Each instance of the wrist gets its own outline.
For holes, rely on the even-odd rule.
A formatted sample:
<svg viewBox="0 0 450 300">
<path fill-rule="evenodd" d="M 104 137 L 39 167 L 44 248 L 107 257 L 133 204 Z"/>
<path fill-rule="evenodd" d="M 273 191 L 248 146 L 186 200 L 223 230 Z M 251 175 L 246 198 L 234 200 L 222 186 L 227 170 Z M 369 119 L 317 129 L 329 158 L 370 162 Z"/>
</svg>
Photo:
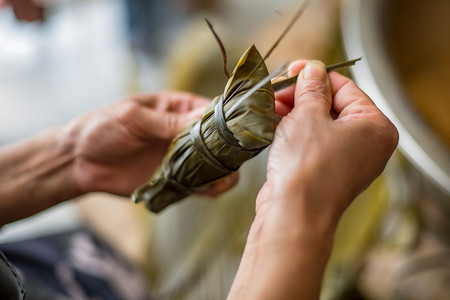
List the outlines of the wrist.
<svg viewBox="0 0 450 300">
<path fill-rule="evenodd" d="M 0 190 L 0 221 L 4 224 L 33 214 L 64 201 L 80 195 L 73 176 L 74 150 L 71 139 L 67 139 L 64 128 L 57 128 L 39 135 L 32 139 L 18 144 L 3 148 L 0 152 L 0 164 L 2 171 L 0 178 L 1 183 Z"/>
<path fill-rule="evenodd" d="M 330 217 L 330 214 L 326 213 L 326 208 L 322 211 L 314 206 L 312 210 L 308 199 L 304 199 L 301 195 L 293 195 L 274 198 L 271 205 L 266 206 L 266 211 L 257 214 L 252 225 L 257 228 L 258 233 L 258 237 L 254 240 L 256 248 L 267 249 L 272 249 L 272 255 L 281 250 L 296 253 L 303 247 L 321 249 L 327 251 L 331 249 L 337 224 L 334 217 Z"/>
<path fill-rule="evenodd" d="M 70 125 L 59 128 L 55 130 L 55 143 L 57 149 L 55 152 L 55 157 L 57 157 L 59 167 L 55 168 L 53 172 L 58 172 L 57 168 L 60 168 L 61 173 L 59 175 L 63 174 L 60 180 L 64 180 L 64 184 L 61 188 L 66 191 L 66 195 L 63 200 L 68 200 L 87 193 L 80 187 L 76 172 L 77 156 L 77 145 L 79 137 L 79 130 L 74 130 Z"/>
<path fill-rule="evenodd" d="M 23 155 L 25 159 L 22 175 L 24 182 L 35 188 L 33 194 L 38 202 L 46 203 L 46 206 L 51 206 L 78 196 L 82 194 L 81 190 L 78 186 L 74 175 L 75 163 L 75 143 L 76 145 L 75 135 L 65 127 L 57 127 L 46 132 L 38 136 L 30 142 L 29 151 Z"/>
<path fill-rule="evenodd" d="M 286 198 L 282 200 L 277 198 L 258 212 L 252 225 L 248 238 L 244 254 L 229 298 L 266 299 L 298 299 L 301 295 L 301 299 L 317 299 L 320 293 L 321 279 L 332 248 L 334 233 L 334 226 L 319 225 L 308 216 L 305 217 L 303 212 L 298 212 L 294 206 L 282 205 L 278 202 L 285 202 Z"/>
<path fill-rule="evenodd" d="M 302 239 L 307 238 L 313 238 L 332 239 L 340 218 L 344 209 L 338 204 L 343 202 L 336 193 L 328 191 L 322 187 L 309 183 L 305 180 L 295 180 L 290 184 L 286 182 L 283 184 L 278 184 L 276 189 L 272 189 L 272 193 L 268 195 L 270 198 L 267 202 L 271 204 L 269 210 L 286 224 L 286 231 L 293 230 L 293 228 L 302 229 L 301 232 L 293 232 L 293 238 L 297 236 Z"/>
<path fill-rule="evenodd" d="M 77 169 L 78 158 L 79 154 L 77 150 L 77 146 L 79 142 L 81 132 L 81 128 L 76 121 L 72 121 L 64 126 L 59 128 L 55 130 L 56 134 L 56 139 L 55 143 L 57 144 L 58 152 L 57 156 L 60 157 L 61 163 L 64 167 L 62 171 L 66 174 L 66 184 L 67 182 L 66 189 L 74 196 L 70 198 L 73 198 L 79 196 L 83 194 L 88 193 L 80 186 L 79 182 L 76 169 Z"/>
</svg>

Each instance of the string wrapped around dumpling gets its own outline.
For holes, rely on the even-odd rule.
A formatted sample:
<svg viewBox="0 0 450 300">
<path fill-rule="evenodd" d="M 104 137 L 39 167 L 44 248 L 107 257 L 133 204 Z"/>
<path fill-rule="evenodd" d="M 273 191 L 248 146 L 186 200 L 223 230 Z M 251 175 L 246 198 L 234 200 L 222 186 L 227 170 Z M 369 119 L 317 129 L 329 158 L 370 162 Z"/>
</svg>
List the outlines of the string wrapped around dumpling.
<svg viewBox="0 0 450 300">
<path fill-rule="evenodd" d="M 157 213 L 169 205 L 182 199 L 192 193 L 198 191 L 217 180 L 226 176 L 237 170 L 244 162 L 258 154 L 272 142 L 275 129 L 275 122 L 255 112 L 253 108 L 274 114 L 275 105 L 274 94 L 270 80 L 241 104 L 237 108 L 229 117 L 225 118 L 226 112 L 247 92 L 269 74 L 263 59 L 253 44 L 242 56 L 227 83 L 223 94 L 214 98 L 199 120 L 176 137 L 172 141 L 159 169 L 149 181 L 134 192 L 133 197 L 135 202 L 144 201 L 148 209 Z"/>
</svg>

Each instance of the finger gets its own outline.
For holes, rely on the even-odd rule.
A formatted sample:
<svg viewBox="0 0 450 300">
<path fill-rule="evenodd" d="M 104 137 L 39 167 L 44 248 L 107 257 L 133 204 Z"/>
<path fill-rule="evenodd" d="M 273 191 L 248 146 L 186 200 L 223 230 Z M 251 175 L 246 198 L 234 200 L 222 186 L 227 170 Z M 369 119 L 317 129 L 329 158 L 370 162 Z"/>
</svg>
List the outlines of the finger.
<svg viewBox="0 0 450 300">
<path fill-rule="evenodd" d="M 292 106 L 285 103 L 276 99 L 275 100 L 275 113 L 280 116 L 283 117 L 287 115 L 292 109 Z M 292 93 L 293 95 L 293 90 Z M 292 97 L 293 99 L 293 96 Z"/>
<path fill-rule="evenodd" d="M 185 129 L 196 120 L 200 117 L 196 117 L 196 118 L 189 114 L 182 114 L 167 112 L 162 113 L 158 111 L 154 110 L 149 110 L 144 118 L 142 124 L 147 128 L 148 138 L 159 138 L 169 140 L 173 139 L 174 137 Z M 201 117 L 201 113 L 199 110 L 200 115 Z"/>
<path fill-rule="evenodd" d="M 157 106 L 159 99 L 158 94 L 134 94 L 128 98 L 128 100 L 133 101 L 135 101 L 141 104 L 146 107 L 153 108 L 154 108 Z"/>
<path fill-rule="evenodd" d="M 203 107 L 211 102 L 211 100 L 205 97 L 204 97 L 190 93 L 180 92 L 167 92 L 163 94 L 164 96 L 164 101 L 168 106 L 168 111 L 173 112 L 188 112 L 198 107 Z"/>
<path fill-rule="evenodd" d="M 325 65 L 321 62 L 317 61 L 311 61 L 306 64 L 304 69 L 300 72 L 295 90 L 294 99 L 296 106 L 306 107 L 309 109 L 314 109 L 314 115 L 320 113 L 326 116 L 330 117 L 330 113 L 332 102 L 331 87 Z"/>
<path fill-rule="evenodd" d="M 284 89 L 280 91 L 275 93 L 275 113 L 281 116 L 284 116 L 291 111 L 294 105 L 294 96 L 295 86 L 291 86 L 289 87 Z"/>
<path fill-rule="evenodd" d="M 300 72 L 305 66 L 309 61 L 310 60 L 298 60 L 294 62 L 290 64 L 290 65 L 288 68 L 288 74 L 290 77 L 298 75 Z"/>
<path fill-rule="evenodd" d="M 193 94 L 173 92 L 162 92 L 164 93 L 145 95 L 134 95 L 125 101 L 120 102 L 116 104 L 114 109 L 117 114 L 119 120 L 127 129 L 132 134 L 139 139 L 147 140 L 157 138 L 165 140 L 170 140 L 191 124 L 200 118 L 206 106 L 210 101 L 205 98 L 197 96 Z"/>
<path fill-rule="evenodd" d="M 210 103 L 210 99 L 190 93 L 180 92 L 173 92 L 168 91 L 155 94 L 145 94 L 135 95 L 130 98 L 135 100 L 148 107 L 156 109 L 161 111 L 176 112 L 188 112 L 200 106 L 204 106 Z"/>
<path fill-rule="evenodd" d="M 205 112 L 205 111 L 208 106 L 204 106 L 200 106 L 192 110 L 188 113 L 184 114 L 177 114 L 180 119 L 179 120 L 179 126 L 181 129 L 180 131 L 186 128 L 191 125 L 197 121 L 202 117 Z"/>
<path fill-rule="evenodd" d="M 373 111 L 378 110 L 372 100 L 350 79 L 342 75 L 334 72 L 330 74 L 330 79 L 332 87 L 333 101 L 333 110 L 338 114 L 338 118 L 341 118 L 350 114 L 357 112 L 361 113 L 362 112 L 368 113 Z"/>
<path fill-rule="evenodd" d="M 227 176 L 222 179 L 219 180 L 213 184 L 205 190 L 201 192 L 198 193 L 201 195 L 205 195 L 210 197 L 214 197 L 219 195 L 227 191 L 233 187 L 238 183 L 239 179 L 239 172 L 235 172 L 230 175 Z"/>
<path fill-rule="evenodd" d="M 294 96 L 295 86 L 291 86 L 280 91 L 275 94 L 276 101 L 276 105 L 275 107 L 276 113 L 282 116 L 286 115 L 286 113 L 290 111 L 294 105 Z M 298 75 L 301 70 L 307 64 L 308 60 L 299 60 L 292 63 L 288 68 L 288 74 L 290 77 Z M 280 111 L 277 110 L 280 109 Z"/>
<path fill-rule="evenodd" d="M 124 126 L 126 130 L 138 139 L 145 140 L 154 139 L 156 138 L 166 140 L 170 140 L 183 130 L 187 125 L 188 114 L 180 114 L 168 112 L 162 112 L 150 107 L 146 107 L 135 101 L 124 101 L 126 102 L 119 103 L 112 108 L 120 124 Z"/>
</svg>

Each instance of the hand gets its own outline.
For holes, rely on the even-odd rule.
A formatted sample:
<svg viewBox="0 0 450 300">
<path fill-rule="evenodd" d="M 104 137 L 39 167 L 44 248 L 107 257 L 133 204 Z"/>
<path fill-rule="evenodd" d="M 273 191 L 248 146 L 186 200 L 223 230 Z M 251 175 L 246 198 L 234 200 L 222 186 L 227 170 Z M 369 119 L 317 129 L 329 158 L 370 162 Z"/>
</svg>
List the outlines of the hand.
<svg viewBox="0 0 450 300">
<path fill-rule="evenodd" d="M 398 133 L 394 126 L 374 104 L 371 99 L 356 86 L 353 81 L 337 73 L 326 74 L 324 66 L 319 62 L 310 62 L 301 72 L 296 86 L 281 92 L 277 95 L 277 112 L 285 116 L 279 124 L 269 157 L 265 189 L 258 199 L 258 206 L 271 204 L 266 195 L 278 199 L 293 199 L 301 197 L 312 199 L 302 204 L 302 211 L 317 222 L 318 217 L 336 222 L 352 200 L 374 180 L 383 170 L 398 142 Z M 300 61 L 293 65 L 292 72 L 296 73 L 306 65 L 307 61 Z"/>
<path fill-rule="evenodd" d="M 206 105 L 210 103 L 208 99 L 186 93 L 166 92 L 160 94 L 135 96 L 99 111 L 94 112 L 80 118 L 70 125 L 67 131 L 73 140 L 75 147 L 74 175 L 77 183 L 82 192 L 99 191 L 107 192 L 119 195 L 129 196 L 135 188 L 144 183 L 153 173 L 160 163 L 172 138 L 190 124 L 200 117 Z M 237 182 L 237 174 L 215 184 L 206 194 L 213 195 L 225 191 Z"/>
<path fill-rule="evenodd" d="M 294 64 L 291 73 L 298 73 L 301 69 L 296 86 L 282 91 L 276 95 L 276 113 L 285 116 L 279 124 L 269 154 L 267 170 L 267 179 L 256 200 L 256 216 L 251 228 L 242 260 L 230 294 L 230 298 L 272 299 L 318 299 L 323 273 L 331 250 L 333 235 L 339 219 L 352 200 L 381 173 L 398 142 L 398 133 L 393 125 L 364 93 L 349 79 L 336 73 L 327 75 L 324 64 L 317 62 L 298 61 Z"/>
<path fill-rule="evenodd" d="M 78 118 L 65 126 L 53 128 L 24 141 L 0 147 L 0 226 L 36 213 L 55 205 L 86 193 L 95 191 L 106 192 L 124 196 L 128 196 L 151 176 L 161 161 L 172 138 L 190 123 L 198 119 L 209 102 L 207 99 L 186 93 L 167 92 L 158 94 L 136 96 Z M 238 177 L 236 173 L 216 183 L 203 193 L 209 195 L 215 195 L 228 189 L 236 183 Z"/>
<path fill-rule="evenodd" d="M 33 22 L 34 21 L 44 21 L 44 9 L 40 0 L 10 0 L 12 6 L 17 19 L 23 21 Z M 0 9 L 3 2 L 8 2 L 0 0 Z"/>
</svg>

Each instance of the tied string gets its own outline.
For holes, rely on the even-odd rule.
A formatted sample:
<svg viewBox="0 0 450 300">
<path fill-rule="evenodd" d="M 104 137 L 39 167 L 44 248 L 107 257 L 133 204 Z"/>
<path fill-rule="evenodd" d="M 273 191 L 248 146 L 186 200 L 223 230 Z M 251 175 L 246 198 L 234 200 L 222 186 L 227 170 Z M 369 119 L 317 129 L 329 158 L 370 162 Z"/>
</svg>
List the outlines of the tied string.
<svg viewBox="0 0 450 300">
<path fill-rule="evenodd" d="M 226 116 L 224 110 L 224 99 L 223 95 L 221 95 L 218 102 L 215 106 L 214 116 L 216 129 L 222 141 L 226 144 L 243 152 L 258 153 L 267 147 L 267 146 L 260 147 L 256 148 L 246 148 L 242 146 L 239 142 L 234 136 L 232 132 L 229 128 L 226 122 Z"/>
<path fill-rule="evenodd" d="M 217 103 L 214 108 L 214 111 L 204 115 L 201 119 L 194 124 L 190 131 L 190 135 L 193 146 L 195 150 L 203 160 L 213 167 L 223 172 L 230 173 L 235 171 L 240 167 L 232 168 L 222 163 L 211 151 L 206 145 L 205 138 L 211 134 L 213 130 L 216 130 L 220 138 L 226 146 L 231 147 L 239 151 L 256 154 L 265 149 L 267 146 L 255 148 L 249 148 L 243 147 L 235 137 L 229 128 L 226 122 L 224 108 L 224 98 L 222 94 L 219 98 Z M 212 116 L 215 124 L 204 132 L 202 132 L 202 125 Z"/>
<path fill-rule="evenodd" d="M 215 106 L 214 116 L 216 129 L 221 139 L 227 144 L 232 147 L 242 150 L 244 149 L 240 144 L 238 140 L 234 137 L 233 133 L 229 130 L 228 125 L 227 127 L 224 111 L 224 104 L 223 99 L 224 99 L 223 95 L 221 95 L 218 102 Z"/>
<path fill-rule="evenodd" d="M 196 151 L 202 158 L 206 162 L 220 171 L 228 173 L 236 171 L 239 168 L 230 168 L 218 160 L 211 152 L 206 145 L 204 138 L 203 140 L 202 128 L 202 124 L 206 119 L 204 115 L 199 121 L 197 121 L 191 129 L 190 134 L 193 146 Z"/>
</svg>

